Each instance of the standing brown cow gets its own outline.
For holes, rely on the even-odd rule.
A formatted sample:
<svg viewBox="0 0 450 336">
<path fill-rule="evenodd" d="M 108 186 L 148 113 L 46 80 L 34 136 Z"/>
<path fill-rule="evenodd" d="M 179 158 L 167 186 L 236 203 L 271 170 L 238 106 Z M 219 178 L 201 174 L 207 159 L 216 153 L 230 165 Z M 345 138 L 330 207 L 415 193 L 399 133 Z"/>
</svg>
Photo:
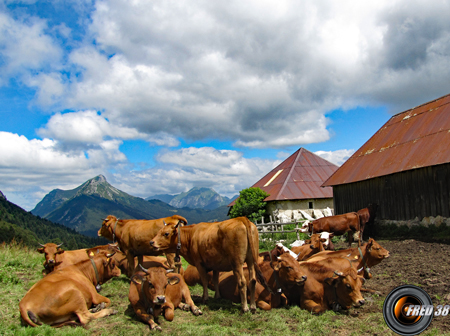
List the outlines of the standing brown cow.
<svg viewBox="0 0 450 336">
<path fill-rule="evenodd" d="M 156 323 L 162 312 L 166 320 L 172 321 L 174 317 L 174 312 L 175 308 L 179 308 L 183 310 L 190 310 L 196 316 L 202 314 L 201 310 L 195 305 L 191 297 L 189 289 L 181 275 L 174 273 L 166 268 L 164 264 L 156 259 L 153 261 L 146 261 L 143 266 L 139 264 L 134 273 L 131 279 L 129 294 L 129 300 L 137 316 L 143 321 L 149 324 L 150 329 L 154 329 L 161 330 L 161 327 Z"/>
<path fill-rule="evenodd" d="M 138 263 L 143 264 L 143 255 L 161 255 L 149 246 L 149 242 L 164 225 L 164 223 L 176 224 L 180 222 L 184 225 L 187 225 L 187 221 L 183 216 L 175 215 L 169 217 L 152 220 L 140 220 L 128 219 L 120 220 L 110 214 L 103 222 L 101 227 L 98 232 L 98 236 L 102 236 L 113 241 L 117 241 L 121 250 L 126 254 L 128 262 L 128 276 L 131 277 L 135 269 L 135 263 L 134 258 L 138 256 Z M 168 260 L 170 267 L 174 268 L 174 254 L 166 255 Z"/>
<path fill-rule="evenodd" d="M 213 270 L 213 277 L 214 287 L 218 289 L 219 271 L 232 271 L 237 278 L 243 313 L 249 310 L 247 302 L 247 285 L 243 270 L 244 261 L 248 264 L 249 274 L 250 308 L 252 312 L 256 312 L 255 293 L 256 275 L 260 282 L 268 287 L 257 263 L 259 246 L 258 232 L 256 226 L 245 217 L 238 217 L 221 222 L 207 223 L 201 223 L 182 227 L 177 224 L 168 224 L 162 228 L 154 238 L 150 241 L 150 245 L 157 251 L 175 252 L 178 244 L 180 253 L 189 264 L 196 266 L 201 276 L 203 288 L 203 303 L 208 300 L 208 271 Z M 214 298 L 220 298 L 220 293 L 216 289 Z"/>
<path fill-rule="evenodd" d="M 343 234 L 348 233 L 348 238 L 349 246 L 351 246 L 353 239 L 353 234 L 358 231 L 360 231 L 360 222 L 359 215 L 355 212 L 348 213 L 339 215 L 324 217 L 315 220 L 311 222 L 304 223 L 300 232 L 309 232 L 309 234 L 319 233 L 324 232 L 329 232 L 334 234 L 334 236 L 345 235 Z M 361 234 L 358 242 L 360 243 L 361 239 Z"/>
<path fill-rule="evenodd" d="M 112 309 L 102 309 L 110 306 L 110 299 L 98 294 L 95 286 L 105 282 L 112 277 L 120 275 L 120 271 L 116 266 L 111 254 L 102 252 L 89 259 L 51 273 L 33 285 L 20 302 L 19 307 L 22 319 L 29 325 L 35 327 L 42 324 L 47 324 L 56 327 L 60 327 L 66 325 L 84 325 L 93 319 L 95 319 L 117 313 Z M 96 305 L 97 312 L 93 313 L 88 310 L 92 305 Z"/>
</svg>

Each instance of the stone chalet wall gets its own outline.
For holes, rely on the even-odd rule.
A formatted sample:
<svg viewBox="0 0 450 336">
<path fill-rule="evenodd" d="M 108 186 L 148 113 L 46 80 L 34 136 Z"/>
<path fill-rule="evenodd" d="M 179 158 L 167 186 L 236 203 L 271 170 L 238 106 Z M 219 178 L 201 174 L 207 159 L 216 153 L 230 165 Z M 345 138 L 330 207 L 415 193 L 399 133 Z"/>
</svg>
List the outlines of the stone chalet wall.
<svg viewBox="0 0 450 336">
<path fill-rule="evenodd" d="M 325 215 L 324 212 L 327 208 L 331 209 L 333 215 L 333 198 L 328 199 L 321 199 L 299 200 L 275 201 L 268 202 L 266 208 L 267 214 L 272 216 L 275 221 L 284 223 L 289 222 L 296 220 L 301 220 L 305 219 L 299 211 L 300 210 L 304 211 L 310 216 L 314 218 L 319 218 L 318 215 L 321 217 Z M 309 209 L 309 202 L 313 202 L 314 209 Z M 317 213 L 318 210 L 321 213 Z"/>
</svg>

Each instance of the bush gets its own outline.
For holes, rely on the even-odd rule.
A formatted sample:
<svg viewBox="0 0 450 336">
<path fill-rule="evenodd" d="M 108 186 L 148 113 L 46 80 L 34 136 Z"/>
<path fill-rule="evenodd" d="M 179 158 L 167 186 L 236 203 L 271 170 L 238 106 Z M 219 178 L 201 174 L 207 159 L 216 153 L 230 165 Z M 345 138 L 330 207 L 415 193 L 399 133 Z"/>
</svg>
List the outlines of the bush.
<svg viewBox="0 0 450 336">
<path fill-rule="evenodd" d="M 260 220 L 265 215 L 266 211 L 266 202 L 263 200 L 269 196 L 271 196 L 259 188 L 248 188 L 241 191 L 238 199 L 236 199 L 235 204 L 230 211 L 230 217 L 233 218 L 241 216 L 245 216 L 253 222 Z"/>
</svg>

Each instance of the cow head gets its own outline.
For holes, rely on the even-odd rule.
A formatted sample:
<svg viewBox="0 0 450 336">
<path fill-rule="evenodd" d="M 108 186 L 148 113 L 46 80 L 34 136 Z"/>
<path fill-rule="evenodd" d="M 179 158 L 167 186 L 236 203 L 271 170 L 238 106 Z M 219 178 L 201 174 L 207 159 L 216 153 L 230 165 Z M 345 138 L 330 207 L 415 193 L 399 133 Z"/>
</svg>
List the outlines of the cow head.
<svg viewBox="0 0 450 336">
<path fill-rule="evenodd" d="M 320 235 L 321 238 L 326 240 L 324 241 L 323 242 L 323 246 L 327 251 L 329 248 L 331 240 L 334 236 L 334 234 L 329 232 L 321 232 Z"/>
<path fill-rule="evenodd" d="M 117 267 L 117 263 L 114 257 L 116 252 L 111 253 L 106 250 L 99 250 L 95 255 L 90 257 L 96 264 L 101 277 L 100 281 L 103 283 L 114 277 L 120 276 L 122 271 Z M 101 263 L 102 267 L 100 269 L 98 266 L 98 259 L 101 259 Z"/>
<path fill-rule="evenodd" d="M 332 277 L 326 278 L 324 282 L 332 288 L 333 302 L 334 305 L 338 305 L 344 309 L 348 309 L 352 307 L 359 307 L 365 303 L 365 301 L 360 292 L 361 288 L 365 281 L 364 277 L 357 275 L 357 271 L 350 267 L 342 272 L 335 271 L 334 275 Z M 337 306 L 332 308 L 337 309 Z"/>
<path fill-rule="evenodd" d="M 173 250 L 176 248 L 177 242 L 178 230 L 179 226 L 182 226 L 181 222 L 176 223 L 171 223 L 167 224 L 164 222 L 165 225 L 158 232 L 155 236 L 150 242 L 150 244 L 156 252 L 160 250 L 164 251 L 169 250 Z"/>
<path fill-rule="evenodd" d="M 301 232 L 305 233 L 310 232 L 309 226 L 310 222 L 310 220 L 309 222 L 308 220 L 304 222 L 301 227 L 298 231 Z"/>
<path fill-rule="evenodd" d="M 38 253 L 43 253 L 45 254 L 45 258 L 44 267 L 47 268 L 53 268 L 56 264 L 56 255 L 66 252 L 64 250 L 59 247 L 63 244 L 62 243 L 58 245 L 53 243 L 46 243 L 45 245 L 39 244 L 43 247 L 37 249 Z"/>
<path fill-rule="evenodd" d="M 118 252 L 120 252 L 120 250 L 116 244 L 107 244 L 109 245 L 104 245 L 98 246 L 91 248 L 86 249 L 86 252 L 89 258 L 93 258 L 96 255 L 103 251 L 107 253 L 107 254 L 111 254 L 111 256 L 116 256 L 114 255 Z M 113 258 L 116 260 L 117 262 L 117 258 Z"/>
<path fill-rule="evenodd" d="M 102 225 L 98 232 L 98 236 L 101 236 L 106 238 L 110 240 L 113 240 L 113 227 L 115 223 L 116 223 L 118 219 L 114 216 L 113 215 L 109 215 L 104 219 L 103 220 Z"/>
<path fill-rule="evenodd" d="M 371 267 L 378 264 L 379 263 L 384 259 L 389 257 L 389 251 L 384 248 L 372 238 L 368 238 L 370 239 L 366 245 L 366 251 L 368 254 L 368 258 L 367 256 L 369 266 Z"/>
<path fill-rule="evenodd" d="M 165 290 L 168 285 L 173 285 L 178 284 L 180 280 L 179 276 L 174 274 L 169 277 L 168 274 L 173 272 L 173 270 L 167 270 L 161 267 L 153 267 L 149 269 L 145 269 L 142 265 L 138 264 L 143 272 L 137 272 L 132 276 L 131 281 L 142 286 L 143 286 L 143 294 L 147 296 L 147 301 L 153 303 L 153 305 L 158 306 L 164 304 L 166 300 L 165 295 Z"/>
<path fill-rule="evenodd" d="M 306 274 L 302 270 L 298 262 L 288 252 L 284 252 L 273 261 L 271 262 L 271 266 L 278 274 L 279 280 L 288 285 L 304 285 L 307 278 Z"/>
</svg>

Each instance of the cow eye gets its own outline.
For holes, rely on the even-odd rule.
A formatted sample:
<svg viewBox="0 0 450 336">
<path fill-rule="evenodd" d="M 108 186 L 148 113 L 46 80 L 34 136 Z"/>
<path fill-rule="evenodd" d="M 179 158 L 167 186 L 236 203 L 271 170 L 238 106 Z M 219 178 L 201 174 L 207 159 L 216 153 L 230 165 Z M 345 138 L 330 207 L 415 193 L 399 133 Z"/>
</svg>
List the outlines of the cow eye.
<svg viewBox="0 0 450 336">
<path fill-rule="evenodd" d="M 346 287 L 349 289 L 351 289 L 351 285 L 350 284 L 346 284 Z"/>
<path fill-rule="evenodd" d="M 170 236 L 169 235 L 169 233 L 167 232 L 163 235 L 166 237 Z"/>
<path fill-rule="evenodd" d="M 288 270 L 293 269 L 291 268 L 293 267 L 289 266 L 284 267 Z"/>
</svg>

